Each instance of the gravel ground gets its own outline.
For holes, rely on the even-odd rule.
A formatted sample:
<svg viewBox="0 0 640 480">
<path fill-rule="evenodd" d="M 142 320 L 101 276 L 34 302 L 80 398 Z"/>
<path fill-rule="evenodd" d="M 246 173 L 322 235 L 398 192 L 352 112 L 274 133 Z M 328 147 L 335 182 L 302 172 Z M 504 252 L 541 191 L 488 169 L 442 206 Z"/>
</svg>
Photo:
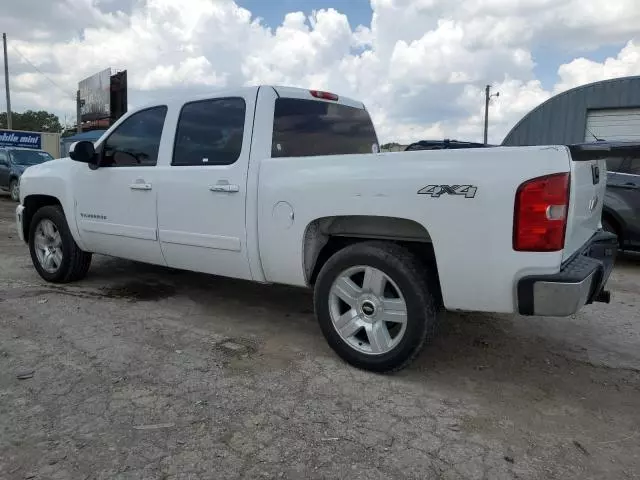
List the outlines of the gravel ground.
<svg viewBox="0 0 640 480">
<path fill-rule="evenodd" d="M 446 314 L 438 337 L 410 368 L 390 377 L 371 374 L 346 366 L 328 348 L 314 320 L 309 292 L 281 287 L 269 287 L 97 257 L 85 282 L 62 286 L 47 285 L 35 274 L 26 248 L 16 236 L 13 221 L 14 204 L 0 196 L 0 479 L 226 479 L 231 478 L 340 479 L 625 479 L 640 478 L 640 256 L 621 257 L 609 285 L 614 292 L 613 304 L 588 306 L 578 315 L 565 319 L 477 314 Z"/>
</svg>

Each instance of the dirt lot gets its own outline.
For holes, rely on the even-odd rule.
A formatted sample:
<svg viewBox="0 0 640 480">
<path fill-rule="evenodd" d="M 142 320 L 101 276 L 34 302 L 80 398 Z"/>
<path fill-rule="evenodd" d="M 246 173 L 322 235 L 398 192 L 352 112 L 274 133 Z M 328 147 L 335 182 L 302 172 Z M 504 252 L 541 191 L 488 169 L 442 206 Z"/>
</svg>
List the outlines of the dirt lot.
<svg viewBox="0 0 640 480">
<path fill-rule="evenodd" d="M 43 283 L 32 268 L 27 248 L 19 242 L 13 226 L 14 203 L 0 197 L 0 479 L 225 479 L 229 478 L 470 479 L 640 479 L 640 257 L 621 258 L 610 283 L 615 296 L 612 304 L 591 306 L 573 318 L 559 319 L 448 313 L 437 339 L 411 368 L 391 377 L 360 372 L 342 363 L 327 347 L 313 318 L 310 293 L 281 287 L 267 287 L 146 266 L 109 258 L 96 258 L 87 281 L 59 288 Z"/>
</svg>

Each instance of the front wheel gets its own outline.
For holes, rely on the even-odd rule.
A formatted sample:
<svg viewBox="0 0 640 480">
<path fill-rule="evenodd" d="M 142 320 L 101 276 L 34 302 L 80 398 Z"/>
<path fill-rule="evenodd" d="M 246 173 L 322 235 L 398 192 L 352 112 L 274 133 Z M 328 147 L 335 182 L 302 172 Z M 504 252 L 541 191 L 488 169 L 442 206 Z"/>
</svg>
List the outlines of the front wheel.
<svg viewBox="0 0 640 480">
<path fill-rule="evenodd" d="M 71 235 L 64 213 L 59 206 L 45 206 L 37 211 L 32 218 L 29 233 L 29 248 L 33 264 L 40 276 L 46 281 L 56 283 L 66 283 L 82 279 L 86 276 L 91 262 L 91 253 L 85 252 L 80 249 Z"/>
<path fill-rule="evenodd" d="M 10 184 L 9 189 L 11 198 L 13 201 L 18 202 L 20 198 L 19 191 L 19 184 L 18 180 L 14 179 L 10 181 Z"/>
<path fill-rule="evenodd" d="M 321 269 L 316 283 L 314 300 L 316 315 L 323 333 L 332 349 L 347 362 L 359 368 L 379 372 L 396 371 L 408 365 L 419 353 L 427 338 L 433 332 L 437 316 L 436 300 L 429 286 L 429 278 L 418 258 L 397 244 L 382 242 L 365 242 L 352 245 L 334 254 Z"/>
</svg>

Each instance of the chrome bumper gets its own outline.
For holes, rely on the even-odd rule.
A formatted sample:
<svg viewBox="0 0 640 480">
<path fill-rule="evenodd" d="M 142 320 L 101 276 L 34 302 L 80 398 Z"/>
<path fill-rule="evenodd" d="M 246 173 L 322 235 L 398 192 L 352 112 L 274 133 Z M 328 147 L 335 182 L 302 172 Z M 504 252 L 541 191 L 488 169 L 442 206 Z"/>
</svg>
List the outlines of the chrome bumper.
<svg viewBox="0 0 640 480">
<path fill-rule="evenodd" d="M 577 312 L 585 305 L 597 301 L 609 302 L 609 293 L 603 290 L 613 268 L 617 251 L 617 237 L 609 233 L 600 231 L 575 255 L 562 265 L 560 272 L 554 275 L 538 276 L 531 276 L 521 279 L 518 284 L 518 303 L 519 313 L 525 315 L 558 316 L 568 316 Z"/>
<path fill-rule="evenodd" d="M 18 205 L 16 209 L 16 226 L 19 238 L 24 242 L 25 240 L 24 236 L 23 223 L 23 214 L 25 207 L 21 205 Z"/>
</svg>

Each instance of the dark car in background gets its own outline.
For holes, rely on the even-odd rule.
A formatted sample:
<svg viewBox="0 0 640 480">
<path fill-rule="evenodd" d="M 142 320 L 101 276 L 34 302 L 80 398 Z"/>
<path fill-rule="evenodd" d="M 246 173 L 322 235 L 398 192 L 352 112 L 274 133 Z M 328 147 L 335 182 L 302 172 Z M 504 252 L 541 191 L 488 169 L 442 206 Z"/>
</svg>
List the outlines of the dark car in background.
<svg viewBox="0 0 640 480">
<path fill-rule="evenodd" d="M 13 201 L 19 201 L 19 180 L 23 172 L 30 166 L 40 164 L 54 159 L 51 155 L 45 151 L 33 149 L 14 147 L 0 147 L 0 189 L 9 192 Z"/>
<path fill-rule="evenodd" d="M 618 235 L 621 249 L 640 251 L 640 157 L 626 157 L 628 158 L 607 159 L 607 187 L 603 209 L 603 228 Z"/>
</svg>

